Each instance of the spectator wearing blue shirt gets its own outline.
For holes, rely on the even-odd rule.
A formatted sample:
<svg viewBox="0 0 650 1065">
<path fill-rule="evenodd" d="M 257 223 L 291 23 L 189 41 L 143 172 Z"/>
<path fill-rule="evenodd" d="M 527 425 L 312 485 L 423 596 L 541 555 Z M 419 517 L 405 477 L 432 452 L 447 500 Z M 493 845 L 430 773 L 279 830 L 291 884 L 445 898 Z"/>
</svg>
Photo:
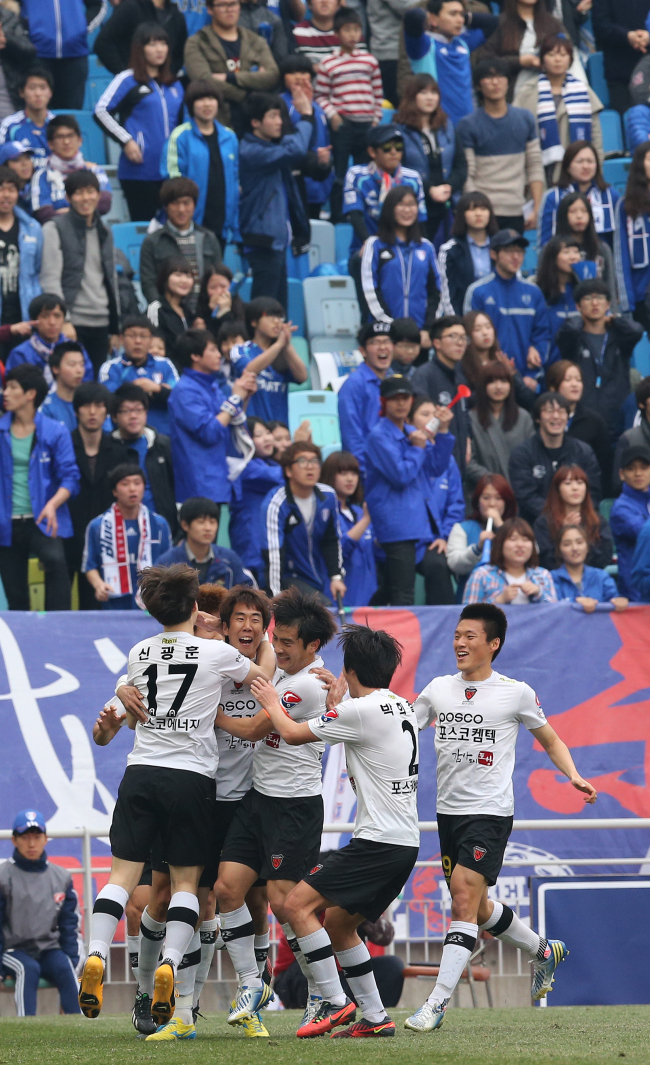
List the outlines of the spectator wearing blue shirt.
<svg viewBox="0 0 650 1065">
<path fill-rule="evenodd" d="M 343 601 L 343 605 L 351 608 L 369 605 L 378 588 L 376 556 L 372 525 L 367 505 L 364 501 L 361 483 L 361 472 L 359 462 L 350 452 L 340 451 L 329 455 L 323 464 L 321 472 L 321 482 L 330 485 L 336 493 L 345 573 L 346 592 Z"/>
<path fill-rule="evenodd" d="M 465 7 L 461 0 L 428 0 L 425 13 L 418 7 L 406 13 L 404 23 L 406 50 L 414 74 L 427 73 L 436 78 L 440 88 L 442 107 L 455 124 L 473 110 L 472 85 L 472 73 L 469 44 L 463 38 L 465 27 Z M 427 22 L 429 31 L 425 32 Z"/>
<path fill-rule="evenodd" d="M 42 258 L 43 236 L 40 225 L 18 206 L 20 187 L 19 177 L 8 166 L 0 166 L 0 325 L 12 325 L 26 319 L 30 303 L 41 291 L 39 276 Z"/>
<path fill-rule="evenodd" d="M 20 192 L 18 204 L 28 216 L 32 215 L 31 181 L 35 170 L 34 157 L 32 149 L 24 147 L 20 141 L 6 142 L 0 146 L 0 165 L 7 166 L 18 178 Z"/>
<path fill-rule="evenodd" d="M 94 591 L 96 601 L 106 610 L 131 610 L 144 609 L 138 594 L 138 576 L 144 569 L 157 564 L 159 559 L 171 548 L 171 533 L 166 519 L 147 507 L 143 500 L 145 489 L 145 474 L 137 465 L 123 463 L 109 473 L 107 481 L 116 501 L 105 513 L 92 520 L 87 527 L 82 570 Z"/>
<path fill-rule="evenodd" d="M 394 349 L 387 322 L 371 322 L 361 327 L 357 339 L 358 346 L 365 361 L 345 380 L 338 394 L 338 411 L 343 449 L 353 454 L 359 462 L 361 470 L 365 476 L 365 453 L 368 434 L 379 423 L 381 409 L 380 390 L 381 383 L 391 371 Z"/>
<path fill-rule="evenodd" d="M 285 321 L 284 307 L 274 298 L 259 296 L 246 305 L 246 326 L 253 339 L 241 345 L 232 348 L 230 354 L 233 376 L 239 378 L 245 369 L 256 375 L 257 388 L 248 405 L 248 414 L 267 420 L 288 421 L 288 387 L 291 382 L 302 383 L 307 380 L 307 369 L 290 342 L 296 327 Z"/>
<path fill-rule="evenodd" d="M 560 356 L 557 340 L 558 331 L 569 317 L 578 313 L 574 297 L 574 288 L 578 283 L 578 278 L 573 268 L 581 261 L 580 245 L 574 237 L 554 236 L 544 247 L 539 261 L 535 282 L 542 292 L 547 304 L 550 339 L 550 347 L 547 366 L 558 360 Z"/>
<path fill-rule="evenodd" d="M 65 426 L 72 433 L 77 427 L 77 420 L 73 404 L 74 393 L 84 379 L 85 367 L 83 349 L 77 341 L 65 341 L 56 345 L 47 362 L 54 378 L 54 382 L 40 409 L 41 413 Z"/>
<path fill-rule="evenodd" d="M 650 139 L 635 148 L 630 166 L 625 194 L 616 205 L 614 247 L 614 257 L 616 276 L 616 283 L 621 313 L 631 312 L 647 331 L 650 326 L 650 313 L 646 305 L 647 293 L 650 282 L 650 178 L 647 173 L 650 148 Z"/>
<path fill-rule="evenodd" d="M 249 585 L 253 583 L 251 576 L 243 566 L 242 561 L 235 551 L 225 547 L 218 546 L 215 542 L 218 530 L 220 509 L 213 501 L 204 497 L 195 497 L 184 501 L 179 513 L 179 522 L 185 536 L 179 543 L 160 556 L 157 563 L 162 566 L 170 566 L 182 562 L 197 570 L 200 584 L 219 584 L 229 590 L 236 585 Z"/>
<path fill-rule="evenodd" d="M 644 602 L 650 602 L 650 519 L 643 526 L 638 536 L 632 561 L 631 583 L 635 593 L 634 600 Z"/>
<path fill-rule="evenodd" d="M 618 558 L 619 582 L 622 592 L 633 602 L 650 597 L 641 596 L 632 575 L 634 553 L 639 535 L 650 518 L 650 447 L 636 444 L 625 448 L 620 458 L 619 476 L 623 483 L 621 493 L 614 501 L 610 515 L 610 525 L 615 541 Z"/>
<path fill-rule="evenodd" d="M 410 379 L 415 373 L 415 362 L 421 354 L 421 334 L 417 324 L 412 317 L 398 317 L 393 319 L 390 328 L 390 337 L 393 342 L 393 358 L 392 371 Z"/>
<path fill-rule="evenodd" d="M 258 417 L 247 417 L 247 427 L 255 448 L 255 453 L 233 485 L 233 498 L 229 508 L 230 514 L 229 536 L 231 544 L 248 570 L 252 572 L 259 586 L 263 588 L 265 581 L 264 564 L 261 545 L 262 529 L 261 513 L 264 500 L 270 491 L 283 485 L 284 475 L 281 465 L 273 456 L 275 441 L 267 423 Z"/>
<path fill-rule="evenodd" d="M 104 5 L 95 0 L 67 0 L 64 8 L 58 0 L 23 0 L 22 13 L 28 23 L 29 35 L 35 46 L 39 64 L 47 67 L 54 79 L 54 94 L 51 101 L 53 109 L 68 108 L 78 110 L 83 108 L 84 90 L 88 72 L 88 34 L 100 25 L 105 13 Z"/>
<path fill-rule="evenodd" d="M 37 296 L 29 303 L 27 321 L 35 323 L 31 336 L 13 348 L 6 362 L 6 369 L 10 370 L 24 363 L 32 364 L 40 370 L 49 386 L 53 384 L 54 380 L 48 361 L 56 345 L 69 339 L 62 331 L 67 312 L 66 304 L 60 296 L 54 294 L 46 293 Z M 84 348 L 84 357 L 85 369 L 84 380 L 93 380 L 94 376 L 92 364 Z"/>
<path fill-rule="evenodd" d="M 172 389 L 178 381 L 178 374 L 170 358 L 151 355 L 152 327 L 146 315 L 127 317 L 123 324 L 121 336 L 123 354 L 108 360 L 101 366 L 98 378 L 112 393 L 125 382 L 136 383 L 149 396 L 149 408 L 148 423 L 160 433 L 169 434 L 168 400 Z"/>
<path fill-rule="evenodd" d="M 304 186 L 308 214 L 310 218 L 319 219 L 321 209 L 330 196 L 335 178 L 332 166 L 331 135 L 326 115 L 322 107 L 312 99 L 314 119 L 312 134 L 301 175 Z M 309 58 L 305 55 L 297 53 L 286 57 L 280 65 L 281 76 L 286 90 L 280 96 L 286 105 L 289 119 L 293 127 L 297 128 L 302 116 L 294 102 L 293 93 L 297 88 L 299 92 L 306 92 L 310 99 L 313 95 L 312 80 L 315 74 L 314 68 Z"/>
<path fill-rule="evenodd" d="M 55 117 L 54 112 L 49 110 L 49 104 L 52 97 L 54 81 L 50 73 L 45 67 L 31 67 L 24 76 L 19 92 L 24 102 L 24 107 L 5 118 L 0 125 L 0 145 L 16 142 L 23 146 L 23 152 L 27 147 L 31 150 L 36 166 L 42 166 L 50 153 L 45 132 L 47 124 Z"/>
<path fill-rule="evenodd" d="M 544 196 L 542 205 L 539 238 L 539 244 L 542 248 L 555 233 L 558 207 L 563 197 L 573 192 L 581 192 L 587 196 L 590 202 L 596 231 L 599 237 L 612 246 L 615 226 L 615 208 L 620 196 L 619 192 L 604 180 L 599 157 L 593 145 L 587 141 L 574 141 L 565 151 L 557 184 L 548 189 Z"/>
<path fill-rule="evenodd" d="M 44 223 L 58 214 L 67 212 L 70 208 L 66 195 L 65 180 L 68 175 L 77 170 L 88 170 L 95 175 L 99 183 L 100 197 L 97 209 L 101 216 L 110 210 L 112 197 L 110 181 L 103 167 L 85 159 L 82 153 L 82 135 L 77 119 L 71 114 L 58 114 L 47 124 L 46 131 L 49 155 L 44 164 L 35 171 L 31 184 L 32 212 L 39 222 Z"/>
<path fill-rule="evenodd" d="M 593 613 L 600 604 L 611 605 L 617 613 L 626 609 L 629 601 L 626 597 L 619 596 L 615 580 L 605 570 L 584 564 L 590 548 L 588 535 L 580 525 L 566 525 L 560 532 L 557 542 L 557 551 L 563 563 L 551 572 L 558 600 L 579 603 L 585 613 Z"/>
<path fill-rule="evenodd" d="M 493 264 L 493 271 L 471 285 L 467 290 L 464 302 L 464 313 L 474 310 L 479 310 L 489 315 L 495 327 L 501 349 L 515 360 L 515 367 L 523 377 L 524 383 L 535 390 L 548 354 L 550 332 L 546 304 L 543 294 L 535 284 L 520 277 L 519 273 L 529 241 L 514 229 L 501 230 L 491 239 L 490 254 Z"/>
<path fill-rule="evenodd" d="M 45 610 L 69 610 L 71 591 L 62 538 L 72 536 L 73 529 L 66 501 L 78 492 L 79 476 L 70 434 L 63 426 L 39 413 L 37 409 L 47 394 L 47 385 L 42 374 L 35 366 L 19 365 L 7 373 L 3 395 L 5 414 L 0 419 L 0 575 L 11 610 L 29 610 L 28 559 L 35 553 L 45 569 Z"/>
</svg>

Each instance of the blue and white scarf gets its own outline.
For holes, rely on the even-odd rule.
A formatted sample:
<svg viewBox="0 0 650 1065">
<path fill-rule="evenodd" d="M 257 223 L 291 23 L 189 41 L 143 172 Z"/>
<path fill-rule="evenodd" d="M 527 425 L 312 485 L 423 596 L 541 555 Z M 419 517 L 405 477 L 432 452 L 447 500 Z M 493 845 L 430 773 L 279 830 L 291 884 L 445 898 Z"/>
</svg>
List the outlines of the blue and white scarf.
<svg viewBox="0 0 650 1065">
<path fill-rule="evenodd" d="M 547 76 L 543 73 L 539 75 L 538 88 L 537 121 L 539 130 L 542 153 L 542 164 L 546 166 L 562 160 L 565 150 L 560 140 L 556 109 L 551 86 Z M 587 88 L 582 81 L 567 73 L 562 88 L 562 95 L 568 116 L 570 143 L 579 140 L 591 141 L 592 123 L 592 110 Z"/>
</svg>

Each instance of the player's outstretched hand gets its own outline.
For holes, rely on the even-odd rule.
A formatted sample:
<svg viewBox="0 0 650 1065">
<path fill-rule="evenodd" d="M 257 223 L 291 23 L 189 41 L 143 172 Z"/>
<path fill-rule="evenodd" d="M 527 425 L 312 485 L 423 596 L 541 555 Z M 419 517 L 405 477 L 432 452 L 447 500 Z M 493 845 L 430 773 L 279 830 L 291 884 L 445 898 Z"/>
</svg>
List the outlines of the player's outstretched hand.
<svg viewBox="0 0 650 1065">
<path fill-rule="evenodd" d="M 591 783 L 578 775 L 570 778 L 572 786 L 583 793 L 585 802 L 589 804 L 594 804 L 597 798 L 597 792 Z"/>
<path fill-rule="evenodd" d="M 100 713 L 93 729 L 93 739 L 96 744 L 101 746 L 106 745 L 111 741 L 120 729 L 126 718 L 126 713 L 119 715 L 117 708 L 112 704 L 107 702 Z"/>
<path fill-rule="evenodd" d="M 197 637 L 207 639 L 215 639 L 224 640 L 221 624 L 221 618 L 204 611 L 199 611 L 195 622 L 194 633 Z"/>
<path fill-rule="evenodd" d="M 326 702 L 328 710 L 332 709 L 343 700 L 347 692 L 348 686 L 344 676 L 343 671 L 331 686 L 330 686 Z"/>
<path fill-rule="evenodd" d="M 120 685 L 115 693 L 126 709 L 142 723 L 146 723 L 148 719 L 147 715 L 144 709 L 144 697 L 137 687 L 130 685 Z"/>
</svg>

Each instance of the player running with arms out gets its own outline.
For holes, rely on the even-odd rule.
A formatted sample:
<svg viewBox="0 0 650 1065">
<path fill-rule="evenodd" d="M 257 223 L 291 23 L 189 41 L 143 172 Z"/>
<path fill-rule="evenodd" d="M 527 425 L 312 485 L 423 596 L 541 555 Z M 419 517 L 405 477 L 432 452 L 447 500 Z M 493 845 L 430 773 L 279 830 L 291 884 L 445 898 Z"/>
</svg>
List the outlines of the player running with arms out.
<svg viewBox="0 0 650 1065">
<path fill-rule="evenodd" d="M 139 881 L 155 840 L 159 837 L 165 857 L 169 860 L 172 895 L 168 913 L 164 960 L 155 973 L 152 1018 L 162 1025 L 174 1014 L 174 975 L 192 939 L 199 912 L 197 888 L 202 868 L 212 862 L 212 830 L 215 808 L 215 779 L 219 757 L 213 723 L 225 678 L 246 682 L 265 677 L 261 669 L 222 641 L 202 641 L 193 635 L 197 615 L 198 574 L 191 567 L 181 564 L 166 568 L 150 567 L 140 575 L 140 592 L 147 611 L 163 626 L 164 632 L 134 645 L 129 655 L 128 679 L 145 695 L 145 723 L 127 709 L 128 724 L 135 730 L 135 740 L 120 787 L 110 830 L 112 865 L 108 884 L 99 891 L 93 910 L 89 954 L 81 980 L 79 999 L 83 1014 L 94 1019 L 101 1011 L 103 975 L 110 944 L 131 893 Z"/>
<path fill-rule="evenodd" d="M 314 736 L 332 744 L 344 742 L 348 775 L 358 800 L 353 840 L 344 848 L 330 853 L 322 865 L 316 865 L 293 890 L 285 902 L 286 915 L 318 983 L 323 1001 L 312 1022 L 297 1031 L 299 1037 L 316 1037 L 344 1024 L 351 1027 L 332 1033 L 332 1038 L 394 1037 L 396 1024 L 387 1016 L 378 992 L 369 951 L 356 932 L 363 919 L 375 922 L 398 895 L 411 874 L 418 855 L 419 839 L 417 804 L 418 762 L 418 724 L 412 705 L 388 689 L 395 670 L 401 662 L 401 647 L 389 634 L 359 626 L 348 626 L 338 639 L 343 649 L 343 673 L 331 683 L 324 715 L 306 722 L 297 722 L 286 716 L 277 692 L 266 682 L 255 682 L 251 688 L 271 718 L 274 727 L 288 745 L 309 744 Z M 355 1004 L 343 992 L 334 954 L 362 1011 L 362 1019 L 355 1024 Z M 324 928 L 320 924 L 317 914 L 326 909 Z"/>
<path fill-rule="evenodd" d="M 514 800 L 512 781 L 519 724 L 525 725 L 573 787 L 583 793 L 585 803 L 594 803 L 598 795 L 592 785 L 578 774 L 568 748 L 548 723 L 535 693 L 528 685 L 497 673 L 491 666 L 504 645 L 507 626 L 506 614 L 493 604 L 477 603 L 463 608 L 454 636 L 454 649 L 460 673 L 434 678 L 416 700 L 415 710 L 421 730 L 436 722 L 435 744 L 437 756 L 437 816 L 444 875 L 452 897 L 452 920 L 445 938 L 437 983 L 427 1001 L 404 1025 L 415 1032 L 428 1032 L 441 1027 L 449 1000 L 472 954 L 479 930 L 488 930 L 492 935 L 525 951 L 534 963 L 532 997 L 540 1000 L 552 987 L 555 970 L 568 953 L 562 941 L 547 941 L 522 922 L 507 905 L 488 899 L 488 887 L 496 883 L 513 822 Z"/>
<path fill-rule="evenodd" d="M 221 932 L 239 980 L 238 994 L 228 1020 L 231 1025 L 256 1013 L 268 999 L 271 992 L 261 979 L 255 957 L 254 924 L 244 898 L 259 876 L 266 879 L 269 905 L 280 923 L 309 984 L 306 1020 L 318 1007 L 321 998 L 283 909 L 285 898 L 318 859 L 323 823 L 322 780 L 321 762 L 325 744 L 312 735 L 312 742 L 297 752 L 287 745 L 263 711 L 251 719 L 229 717 L 220 710 L 216 722 L 228 734 L 255 742 L 252 787 L 236 811 L 222 850 L 216 892 L 220 910 Z M 319 718 L 325 711 L 327 694 L 319 677 L 310 671 L 324 666 L 318 652 L 333 636 L 337 629 L 329 610 L 313 595 L 291 588 L 277 596 L 271 604 L 275 625 L 272 639 L 278 666 L 272 682 L 284 708 L 296 722 Z"/>
</svg>

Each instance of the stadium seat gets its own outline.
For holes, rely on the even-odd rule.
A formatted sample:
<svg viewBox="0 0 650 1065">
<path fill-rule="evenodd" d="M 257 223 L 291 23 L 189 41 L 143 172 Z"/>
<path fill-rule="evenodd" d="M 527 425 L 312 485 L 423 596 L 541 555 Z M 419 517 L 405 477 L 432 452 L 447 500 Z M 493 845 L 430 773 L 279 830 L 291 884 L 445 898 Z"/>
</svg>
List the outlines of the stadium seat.
<svg viewBox="0 0 650 1065">
<path fill-rule="evenodd" d="M 350 248 L 353 235 L 353 226 L 349 223 L 339 223 L 334 226 L 335 232 L 335 263 L 340 260 L 349 258 Z"/>
<path fill-rule="evenodd" d="M 288 278 L 302 280 L 309 276 L 310 268 L 310 258 L 308 252 L 298 256 L 294 255 L 289 245 L 286 252 L 287 272 Z"/>
<path fill-rule="evenodd" d="M 586 65 L 586 70 L 590 86 L 601 101 L 604 107 L 608 108 L 610 103 L 609 94 L 604 72 L 604 58 L 602 52 L 597 52 L 589 55 Z"/>
<path fill-rule="evenodd" d="M 230 519 L 229 512 L 229 507 L 225 504 L 221 504 L 221 510 L 218 530 L 216 542 L 218 546 L 231 548 L 231 543 L 229 535 L 229 523 Z"/>
<path fill-rule="evenodd" d="M 531 242 L 525 252 L 524 260 L 521 269 L 522 276 L 527 277 L 536 273 L 538 262 L 537 234 L 528 233 L 527 235 Z"/>
<path fill-rule="evenodd" d="M 606 109 L 599 113 L 599 117 L 601 125 L 603 141 L 603 148 L 605 156 L 617 154 L 623 154 L 625 150 L 623 136 L 621 117 L 617 111 Z"/>
<path fill-rule="evenodd" d="M 120 248 L 127 257 L 131 266 L 134 271 L 135 279 L 139 281 L 140 252 L 142 244 L 147 233 L 148 222 L 136 223 L 128 222 L 113 225 L 112 232 L 115 246 Z"/>
<path fill-rule="evenodd" d="M 313 442 L 330 453 L 341 448 L 341 440 L 338 413 L 338 401 L 335 392 L 315 391 L 306 391 L 302 392 L 289 392 L 289 428 L 292 436 L 303 420 L 310 420 Z"/>
<path fill-rule="evenodd" d="M 650 376 L 650 340 L 647 333 L 645 333 L 634 349 L 632 359 L 632 366 L 644 377 Z"/>
<path fill-rule="evenodd" d="M 240 287 L 238 293 L 243 302 L 249 302 L 251 298 L 252 282 L 252 277 L 248 276 L 243 282 Z"/>
<path fill-rule="evenodd" d="M 85 160 L 104 166 L 108 161 L 106 154 L 103 132 L 95 120 L 91 110 L 76 110 L 62 109 L 55 112 L 57 114 L 67 114 L 74 115 L 79 125 L 83 139 L 82 150 Z"/>
<path fill-rule="evenodd" d="M 303 282 L 295 278 L 288 278 L 288 296 L 287 317 L 293 324 L 297 326 L 297 335 L 301 336 L 305 336 L 305 307 L 303 289 Z"/>
<path fill-rule="evenodd" d="M 381 124 L 389 124 L 394 120 L 395 111 L 393 107 L 385 101 L 382 107 L 382 113 Z"/>
<path fill-rule="evenodd" d="M 325 277 L 307 278 L 303 283 L 304 299 L 307 322 L 307 338 L 318 336 L 336 337 L 341 336 L 355 336 L 360 326 L 360 312 L 353 279 L 349 277 Z"/>
<path fill-rule="evenodd" d="M 103 216 L 103 221 L 112 224 L 122 224 L 131 222 L 126 199 L 117 179 L 115 183 L 111 182 L 112 190 L 112 198 L 111 209 L 107 214 Z"/>
<path fill-rule="evenodd" d="M 335 228 L 331 222 L 323 220 L 311 220 L 311 240 L 309 250 L 309 268 L 310 272 L 323 263 L 336 263 L 336 255 Z"/>
<path fill-rule="evenodd" d="M 631 108 L 623 114 L 623 127 L 625 147 L 626 151 L 631 154 L 633 151 L 631 133 L 629 125 L 629 119 Z"/>
<path fill-rule="evenodd" d="M 234 274 L 243 273 L 247 273 L 247 264 L 245 264 L 236 245 L 232 244 L 227 244 L 224 250 L 223 257 L 224 264 L 230 268 Z"/>
<path fill-rule="evenodd" d="M 85 85 L 84 106 L 84 110 L 93 111 L 100 98 L 113 79 L 113 75 L 104 67 L 98 66 L 96 70 L 90 72 Z"/>
<path fill-rule="evenodd" d="M 305 392 L 310 390 L 312 386 L 311 381 L 311 374 L 309 348 L 308 342 L 304 336 L 294 335 L 292 339 L 292 343 L 294 348 L 307 368 L 308 374 L 306 381 L 300 384 L 294 383 L 289 383 L 289 392 Z"/>
<path fill-rule="evenodd" d="M 347 378 L 362 362 L 361 352 L 356 347 L 356 340 L 351 337 L 345 345 L 345 350 L 338 350 L 341 340 L 337 337 L 334 342 L 337 350 L 332 350 L 333 345 L 332 338 L 315 338 L 318 342 L 315 347 L 312 342 L 312 380 L 314 388 L 329 389 L 337 393 Z"/>
<path fill-rule="evenodd" d="M 627 182 L 628 174 L 631 162 L 631 158 L 620 158 L 616 159 L 605 159 L 602 168 L 603 174 L 605 181 L 614 186 L 621 195 L 624 195 Z"/>
</svg>

